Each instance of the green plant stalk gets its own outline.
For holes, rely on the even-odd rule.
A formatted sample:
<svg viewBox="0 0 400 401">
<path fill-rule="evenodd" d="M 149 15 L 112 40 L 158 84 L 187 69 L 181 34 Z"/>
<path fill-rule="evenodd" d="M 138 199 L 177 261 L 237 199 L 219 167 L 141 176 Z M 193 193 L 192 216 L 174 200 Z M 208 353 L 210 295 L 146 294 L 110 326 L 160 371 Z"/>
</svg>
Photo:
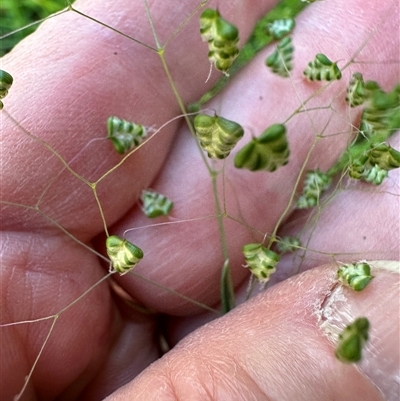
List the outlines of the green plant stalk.
<svg viewBox="0 0 400 401">
<path fill-rule="evenodd" d="M 210 90 L 203 95 L 197 102 L 193 103 L 188 106 L 188 111 L 195 111 L 200 110 L 202 106 L 216 96 L 241 69 L 245 66 L 263 49 L 272 42 L 274 41 L 273 37 L 266 32 L 266 27 L 268 23 L 278 19 L 289 18 L 293 18 L 301 12 L 309 3 L 298 0 L 282 0 L 271 10 L 257 22 L 250 37 L 240 51 L 238 56 L 232 65 L 229 69 L 229 76 L 223 75 Z"/>
<path fill-rule="evenodd" d="M 154 51 L 158 51 L 158 49 L 138 40 L 112 27 L 112 26 L 105 23 L 95 18 L 85 14 L 72 6 L 71 3 L 68 3 L 68 10 L 72 11 L 82 16 L 83 17 L 88 19 L 103 26 L 108 29 L 117 33 L 124 37 L 125 37 L 149 49 Z"/>
<path fill-rule="evenodd" d="M 235 307 L 235 297 L 233 285 L 231 277 L 231 272 L 229 263 L 229 259 L 226 259 L 223 266 L 221 274 L 221 285 L 220 289 L 221 297 L 221 312 L 224 314 L 228 312 Z"/>
<path fill-rule="evenodd" d="M 233 286 L 229 262 L 229 256 L 227 244 L 226 239 L 226 235 L 223 222 L 223 216 L 221 212 L 221 208 L 217 188 L 217 175 L 215 172 L 211 175 L 212 181 L 212 186 L 216 211 L 218 226 L 220 235 L 221 247 L 224 260 L 224 263 L 221 274 L 221 279 L 220 283 L 221 287 L 221 297 L 222 313 L 226 313 L 233 309 L 235 305 L 235 299 Z"/>
<path fill-rule="evenodd" d="M 224 264 L 221 275 L 221 296 L 222 312 L 226 313 L 234 307 L 234 293 L 230 270 L 228 250 L 226 242 L 226 234 L 224 229 L 223 220 L 219 198 L 218 197 L 216 181 L 217 173 L 210 167 L 200 146 L 197 140 L 196 141 L 197 145 L 204 163 L 207 168 L 212 180 L 212 184 L 213 192 L 221 243 L 222 252 L 224 260 Z M 186 108 L 170 73 L 164 54 L 165 48 L 160 48 L 157 53 L 160 57 L 164 70 L 179 106 L 182 113 L 185 117 L 186 122 L 191 133 L 196 139 L 196 136 L 191 119 L 187 114 Z"/>
</svg>

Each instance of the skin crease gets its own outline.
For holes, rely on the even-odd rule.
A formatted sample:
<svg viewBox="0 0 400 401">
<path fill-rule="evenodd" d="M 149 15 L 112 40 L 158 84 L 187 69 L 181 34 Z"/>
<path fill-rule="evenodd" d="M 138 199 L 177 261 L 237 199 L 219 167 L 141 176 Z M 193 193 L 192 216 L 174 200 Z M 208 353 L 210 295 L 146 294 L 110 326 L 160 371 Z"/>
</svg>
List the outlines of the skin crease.
<svg viewBox="0 0 400 401">
<path fill-rule="evenodd" d="M 383 305 L 385 318 L 380 320 L 382 309 L 375 307 L 370 315 L 374 341 L 384 338 L 384 347 L 372 343 L 369 353 L 380 352 L 380 358 L 372 358 L 371 366 L 356 367 L 339 363 L 333 356 L 334 345 L 321 328 L 317 313 L 334 286 L 332 257 L 319 254 L 307 259 L 303 268 L 315 268 L 275 286 L 225 316 L 196 331 L 155 364 L 159 354 L 154 342 L 157 320 L 126 307 L 104 282 L 57 320 L 50 341 L 21 400 L 100 400 L 142 372 L 140 376 L 108 399 L 263 400 L 361 400 L 398 399 L 398 325 L 392 323 L 398 312 L 398 273 L 380 273 L 366 293 L 347 295 L 356 317 L 368 313 L 373 305 Z M 2 68 L 14 75 L 15 83 L 4 101 L 5 109 L 31 133 L 45 140 L 67 160 L 72 168 L 93 182 L 120 160 L 107 142 L 94 142 L 79 153 L 91 139 L 103 136 L 106 118 L 113 114 L 149 125 L 159 126 L 180 113 L 156 54 L 72 12 L 49 21 L 2 60 Z M 296 48 L 296 65 L 291 82 L 266 73 L 263 62 L 270 49 L 257 57 L 209 107 L 243 124 L 248 137 L 283 119 L 321 85 L 304 81 L 300 69 L 319 52 L 326 53 L 341 66 L 368 40 L 359 57 L 363 60 L 398 60 L 399 42 L 393 33 L 398 27 L 398 4 L 394 1 L 329 1 L 313 3 L 298 19 L 293 38 Z M 36 211 L 2 204 L 1 269 L 1 324 L 52 315 L 62 309 L 103 276 L 105 269 L 97 257 L 69 238 Z M 125 229 L 149 224 L 142 216 L 136 202 L 142 188 L 151 187 L 176 199 L 173 216 L 177 220 L 209 215 L 213 209 L 210 181 L 185 126 L 173 122 L 97 187 L 111 234 L 122 234 Z M 80 240 L 101 250 L 103 229 L 92 191 L 63 169 L 58 159 L 2 115 L 2 200 L 34 206 L 40 197 L 40 208 Z M 334 114 L 328 108 L 312 115 L 313 125 L 305 112 L 287 123 L 292 154 L 290 164 L 267 177 L 227 168 L 226 204 L 230 213 L 243 216 L 248 225 L 270 233 L 287 203 L 298 172 L 317 132 L 327 137 L 318 143 L 307 167 L 327 170 L 347 144 L 347 135 L 328 135 L 348 131 L 349 120 L 356 124 L 359 110 L 349 111 L 342 100 L 333 101 Z M 324 210 L 309 248 L 338 253 L 340 261 L 353 260 L 354 252 L 362 252 L 361 258 L 399 260 L 399 205 L 399 173 L 392 171 L 389 180 L 367 197 L 361 197 L 367 186 L 341 192 Z M 130 232 L 126 236 L 145 250 L 146 256 L 134 272 L 210 305 L 218 303 L 218 282 L 222 263 L 219 246 L 219 240 L 215 220 Z M 50 321 L 1 328 L 0 399 L 9 400 L 19 392 L 51 325 Z M 208 84 L 204 84 L 209 64 L 201 51 L 190 52 L 199 47 L 196 21 L 192 21 L 171 43 L 165 54 L 185 103 L 196 100 L 219 75 L 214 71 Z M 155 311 L 181 317 L 165 318 L 165 327 L 173 344 L 209 318 L 195 315 L 199 308 L 128 274 L 116 279 L 123 290 Z M 78 1 L 75 7 L 145 42 L 153 44 L 142 1 Z M 222 15 L 238 24 L 244 42 L 257 18 L 273 6 L 273 2 L 218 2 Z M 255 237 L 229 220 L 226 224 L 234 282 L 239 291 L 247 286 L 247 270 L 242 267 L 241 246 Z M 162 42 L 172 33 L 179 15 L 188 16 L 198 1 L 183 2 L 172 16 L 164 3 L 148 2 Z M 367 78 L 376 80 L 388 90 L 399 80 L 399 63 L 367 63 L 353 66 Z M 309 108 L 329 104 L 333 96 L 344 90 L 354 67 L 344 71 L 343 81 L 325 91 Z M 292 214 L 281 233 L 297 233 L 302 227 L 302 215 Z M 295 273 L 290 256 L 283 258 L 279 281 Z M 393 147 L 399 148 L 399 135 L 392 137 Z M 279 107 L 282 93 L 288 93 L 283 107 Z M 372 27 L 379 28 L 369 37 Z M 45 190 L 57 173 L 57 179 Z"/>
</svg>

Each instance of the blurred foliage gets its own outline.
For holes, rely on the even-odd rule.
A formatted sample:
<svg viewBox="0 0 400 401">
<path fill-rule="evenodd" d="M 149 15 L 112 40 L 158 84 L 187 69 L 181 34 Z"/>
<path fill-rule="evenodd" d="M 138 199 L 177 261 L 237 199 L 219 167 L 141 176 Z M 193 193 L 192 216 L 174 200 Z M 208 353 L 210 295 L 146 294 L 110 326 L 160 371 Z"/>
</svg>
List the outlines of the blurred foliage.
<svg viewBox="0 0 400 401">
<path fill-rule="evenodd" d="M 29 25 L 42 19 L 66 7 L 66 0 L 0 0 L 0 56 L 2 56 L 8 52 L 20 41 L 35 30 L 39 24 Z M 8 36 L 7 34 L 15 31 L 20 30 Z"/>
</svg>

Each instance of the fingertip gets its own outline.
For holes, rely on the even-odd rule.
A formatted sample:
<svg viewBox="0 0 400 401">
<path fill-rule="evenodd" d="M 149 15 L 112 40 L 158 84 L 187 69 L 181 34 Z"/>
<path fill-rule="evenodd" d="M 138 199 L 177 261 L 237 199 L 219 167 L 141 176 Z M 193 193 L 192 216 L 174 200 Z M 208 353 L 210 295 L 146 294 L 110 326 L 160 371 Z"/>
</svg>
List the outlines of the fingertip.
<svg viewBox="0 0 400 401">
<path fill-rule="evenodd" d="M 322 331 L 332 343 L 337 346 L 338 336 L 349 325 L 353 324 L 359 317 L 365 317 L 369 323 L 368 340 L 362 350 L 362 358 L 357 364 L 357 369 L 371 381 L 381 393 L 385 400 L 397 400 L 400 393 L 399 377 L 400 357 L 400 323 L 399 316 L 400 304 L 399 291 L 400 275 L 400 263 L 396 261 L 384 261 L 365 261 L 371 268 L 372 281 L 361 291 L 355 291 L 347 286 L 339 285 L 335 286 L 325 300 L 319 311 L 319 324 Z"/>
<path fill-rule="evenodd" d="M 348 400 L 380 400 L 383 393 L 387 395 L 396 391 L 396 381 L 387 384 L 387 391 L 353 364 L 344 364 L 335 358 L 335 345 L 321 327 L 321 313 L 335 288 L 339 286 L 336 276 L 337 266 L 331 265 L 311 270 L 279 284 L 242 305 L 223 317 L 204 326 L 185 338 L 169 353 L 147 370 L 137 379 L 108 399 L 122 400 L 128 394 L 135 394 L 135 399 L 234 399 L 325 400 L 329 399 Z M 365 353 L 365 364 L 375 366 L 377 361 Z M 383 278 L 376 281 L 375 286 L 387 286 L 390 280 Z M 395 365 L 397 356 L 387 356 Z M 381 372 L 387 372 L 388 367 L 381 366 Z M 375 289 L 367 296 L 374 298 Z M 371 336 L 372 343 L 376 340 L 377 334 Z M 396 339 L 396 331 L 389 335 Z M 377 324 L 371 315 L 372 324 Z M 136 394 L 146 394 L 138 398 Z"/>
</svg>

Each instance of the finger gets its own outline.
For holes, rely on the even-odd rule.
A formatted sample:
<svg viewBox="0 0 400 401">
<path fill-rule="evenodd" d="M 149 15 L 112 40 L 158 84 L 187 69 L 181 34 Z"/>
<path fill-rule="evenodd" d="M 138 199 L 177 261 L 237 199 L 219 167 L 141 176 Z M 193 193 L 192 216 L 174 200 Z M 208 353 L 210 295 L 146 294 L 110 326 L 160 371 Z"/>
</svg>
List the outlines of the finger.
<svg viewBox="0 0 400 401">
<path fill-rule="evenodd" d="M 319 168 L 324 172 L 332 165 L 347 146 L 353 135 L 353 127 L 357 125 L 359 110 L 351 111 L 345 101 L 346 86 L 352 73 L 359 69 L 367 79 L 377 79 L 388 91 L 398 79 L 397 64 L 389 64 L 382 75 L 382 63 L 353 64 L 344 71 L 342 80 L 333 84 L 306 105 L 308 112 L 299 114 L 287 123 L 291 154 L 289 163 L 272 174 L 239 170 L 232 167 L 232 159 L 228 158 L 219 182 L 219 196 L 225 212 L 233 219 L 224 219 L 231 268 L 235 284 L 240 283 L 247 274 L 241 250 L 245 243 L 262 241 L 264 233 L 271 233 L 290 202 L 293 190 L 303 165 L 305 170 Z M 349 60 L 355 53 L 361 60 L 375 53 L 380 61 L 390 60 L 392 52 L 397 50 L 398 41 L 388 42 L 384 40 L 388 28 L 396 26 L 395 3 L 387 1 L 378 16 L 372 3 L 365 4 L 360 11 L 358 1 L 340 2 L 324 2 L 306 9 L 298 18 L 293 40 L 296 50 L 296 61 L 291 80 L 284 80 L 265 71 L 264 58 L 272 50 L 268 49 L 252 62 L 220 97 L 209 105 L 223 117 L 237 121 L 247 128 L 247 137 L 238 146 L 248 140 L 251 134 L 257 135 L 270 125 L 284 121 L 322 84 L 309 82 L 303 78 L 303 69 L 317 52 L 327 53 L 332 60 Z M 212 305 L 219 301 L 220 270 L 224 262 L 220 246 L 220 233 L 217 223 L 207 218 L 216 215 L 210 177 L 197 153 L 196 146 L 183 129 L 164 168 L 151 187 L 170 197 L 175 203 L 170 224 L 138 229 L 149 224 L 136 208 L 114 227 L 113 231 L 122 234 L 142 248 L 146 256 L 136 269 L 136 273 L 197 300 Z M 166 292 L 162 292 L 128 274 L 120 282 L 129 293 L 154 308 L 172 314 L 189 314 L 195 307 L 182 304 L 182 300 Z M 282 278 L 293 272 L 290 264 L 285 264 L 287 270 L 281 268 Z M 380 243 L 382 256 L 391 246 Z M 348 20 L 339 13 L 341 9 L 348 10 Z M 359 19 L 350 22 L 350 15 L 359 15 Z M 293 201 L 290 210 L 284 217 L 288 218 L 295 205 Z"/>
<path fill-rule="evenodd" d="M 329 399 L 352 400 L 397 400 L 400 389 L 398 381 L 399 347 L 398 295 L 399 287 L 399 262 L 370 263 L 379 268 L 374 271 L 376 277 L 363 292 L 357 293 L 338 284 L 335 277 L 336 266 L 326 266 L 306 272 L 277 285 L 228 314 L 191 334 L 169 353 L 146 370 L 135 380 L 106 399 L 111 401 L 126 400 L 133 396 L 138 400 L 206 399 L 211 400 L 225 399 L 268 400 L 324 400 Z M 334 357 L 336 335 L 350 322 L 360 316 L 367 316 L 371 325 L 369 341 L 363 351 L 363 358 L 359 364 L 345 364 Z"/>
<path fill-rule="evenodd" d="M 106 138 L 106 119 L 113 115 L 148 126 L 159 127 L 181 112 L 157 52 L 143 45 L 154 47 L 155 43 L 142 1 L 123 0 L 103 2 L 82 0 L 73 4 L 76 9 L 144 43 L 138 43 L 75 12 L 70 11 L 45 22 L 35 34 L 25 40 L 9 55 L 2 59 L 2 67 L 14 76 L 14 84 L 7 98 L 6 109 L 19 124 L 9 118 L 3 118 L 4 139 L 2 164 L 5 174 L 2 185 L 7 201 L 28 205 L 40 204 L 40 209 L 52 215 L 64 228 L 87 239 L 103 230 L 99 209 L 90 186 L 71 174 L 54 154 L 41 143 L 31 137 L 29 133 L 43 140 L 63 157 L 73 170 L 90 182 L 95 182 L 120 161 L 120 157 L 107 140 L 90 142 L 94 138 Z M 103 179 L 97 189 L 107 223 L 111 224 L 121 217 L 136 201 L 141 190 L 149 186 L 166 157 L 179 121 L 170 124 L 142 150 L 138 151 L 110 176 Z M 191 50 L 202 45 L 198 30 L 198 20 L 192 19 L 164 52 L 173 79 L 179 82 L 179 92 L 184 103 L 196 100 L 217 76 L 204 86 L 209 67 L 206 53 Z M 160 40 L 165 41 L 186 20 L 199 4 L 197 0 L 175 4 L 174 9 L 165 1 L 150 9 Z M 258 16 L 274 2 L 260 2 L 262 9 L 246 3 L 226 6 L 228 16 L 240 21 L 243 39 L 247 36 Z M 10 207 L 5 210 L 4 227 L 12 230 L 24 223 L 25 227 L 49 227 L 49 223 L 36 213 L 25 211 L 23 218 L 17 209 Z M 248 15 L 245 20 L 237 17 L 244 14 Z"/>
<path fill-rule="evenodd" d="M 14 75 L 14 86 L 7 99 L 6 109 L 2 116 L 3 154 L 1 168 L 4 173 L 2 183 L 2 230 L 9 230 L 2 238 L 2 258 L 6 259 L 2 305 L 9 307 L 6 324 L 57 314 L 104 275 L 95 256 L 74 245 L 62 247 L 60 237 L 54 237 L 54 230 L 62 229 L 85 241 L 103 229 L 92 188 L 65 169 L 59 158 L 64 159 L 75 172 L 90 181 L 95 181 L 119 161 L 108 143 L 90 142 L 93 138 L 105 137 L 105 120 L 112 114 L 156 126 L 179 114 L 179 109 L 170 90 L 159 60 L 152 51 L 73 12 L 69 12 L 45 23 L 37 32 L 22 43 L 8 56 L 2 59 L 2 67 Z M 113 308 L 107 286 L 90 289 L 90 295 L 58 318 L 38 365 L 34 369 L 34 379 L 29 381 L 27 393 L 32 396 L 36 391 L 40 398 L 57 396 L 61 390 L 75 392 L 74 381 L 84 387 L 97 372 L 118 329 L 111 313 Z M 138 156 L 129 160 L 107 186 L 97 188 L 108 224 L 114 222 L 134 203 L 140 190 L 150 184 L 168 151 L 175 128 L 173 124 L 157 138 L 157 144 Z M 51 328 L 36 323 L 37 331 L 31 334 L 33 322 L 22 326 L 12 326 L 1 329 L 8 331 L 4 355 L 11 349 L 15 352 L 4 357 L 2 379 L 8 383 L 6 395 L 11 397 L 19 391 Z M 153 42 L 142 2 L 120 1 L 108 2 L 104 8 L 98 9 L 99 2 L 77 2 L 75 7 L 131 35 L 138 34 L 140 40 Z M 192 57 L 185 57 L 188 48 L 194 48 L 191 38 L 200 38 L 190 34 L 175 40 L 171 53 L 183 61 L 170 70 L 172 75 L 181 77 L 183 101 L 188 102 L 198 97 L 202 91 L 197 84 L 208 72 L 208 61 L 197 53 L 191 53 Z M 178 25 L 176 15 L 166 11 L 164 2 L 153 14 L 165 39 Z M 30 288 L 39 289 L 32 294 L 32 309 L 21 315 L 18 301 L 27 299 L 26 294 L 21 295 L 21 280 Z M 247 32 L 260 10 L 244 5 L 230 10 L 236 13 L 246 12 L 250 16 Z M 192 4 L 187 2 L 174 9 L 184 20 L 197 5 L 197 1 Z M 69 344 L 70 348 L 61 349 L 52 339 L 57 337 Z M 131 364 L 131 372 L 137 372 L 142 353 Z M 204 66 L 191 74 L 184 74 L 189 65 Z M 41 239 L 32 232 L 51 228 Z M 132 171 L 142 171 L 135 178 L 132 186 Z M 197 22 L 187 29 L 198 31 Z M 60 352 L 65 363 L 59 364 Z M 116 187 L 125 188 L 117 194 Z M 143 65 L 155 66 L 150 70 Z M 57 298 L 50 304 L 52 296 Z"/>
<path fill-rule="evenodd" d="M 89 382 L 104 357 L 104 350 L 108 349 L 117 330 L 116 310 L 112 303 L 107 283 L 101 283 L 82 300 L 74 305 L 70 304 L 103 276 L 95 256 L 87 252 L 75 243 L 65 244 L 64 240 L 57 236 L 43 239 L 40 235 L 3 232 L 1 252 L 1 303 L 2 307 L 1 324 L 14 323 L 24 321 L 28 322 L 1 328 L 1 348 L 2 362 L 1 367 L 2 397 L 9 400 L 20 391 L 24 383 L 25 376 L 29 373 L 42 347 L 46 343 L 45 348 L 29 382 L 26 394 L 33 398 L 35 393 L 41 399 L 53 398 L 80 377 L 82 383 Z M 54 315 L 69 305 L 72 306 L 57 317 Z M 38 319 L 46 317 L 50 319 L 36 322 L 29 322 L 30 319 Z M 76 266 L 85 266 L 85 269 L 76 269 Z M 47 342 L 46 337 L 51 334 Z"/>
<path fill-rule="evenodd" d="M 160 353 L 157 346 L 156 325 L 154 317 L 142 315 L 131 310 L 127 313 L 123 314 L 123 318 L 119 327 L 118 333 L 114 338 L 112 345 L 108 348 L 99 351 L 105 354 L 101 365 L 99 365 L 95 375 L 93 375 L 90 382 L 83 388 L 82 384 L 79 380 L 71 383 L 68 396 L 69 399 L 77 399 L 79 393 L 79 399 L 86 400 L 99 400 L 104 398 L 132 380 L 146 368 L 160 357 Z"/>
<path fill-rule="evenodd" d="M 0 328 L 2 336 L 0 374 L 2 400 L 10 400 L 21 391 L 27 376 L 34 365 L 33 374 L 21 399 L 53 399 L 62 393 L 69 399 L 76 399 L 79 393 L 87 394 L 86 400 L 102 398 L 133 378 L 149 364 L 158 358 L 158 352 L 155 346 L 155 323 L 153 317 L 133 313 L 120 301 L 115 306 L 107 280 L 99 283 L 104 274 L 96 258 L 74 242 L 65 244 L 64 239 L 56 236 L 50 238 L 18 233 L 3 233 L 0 258 L 2 262 L 0 281 L 2 310 L 0 325 L 11 324 Z M 40 321 L 34 320 L 48 317 Z"/>
</svg>

